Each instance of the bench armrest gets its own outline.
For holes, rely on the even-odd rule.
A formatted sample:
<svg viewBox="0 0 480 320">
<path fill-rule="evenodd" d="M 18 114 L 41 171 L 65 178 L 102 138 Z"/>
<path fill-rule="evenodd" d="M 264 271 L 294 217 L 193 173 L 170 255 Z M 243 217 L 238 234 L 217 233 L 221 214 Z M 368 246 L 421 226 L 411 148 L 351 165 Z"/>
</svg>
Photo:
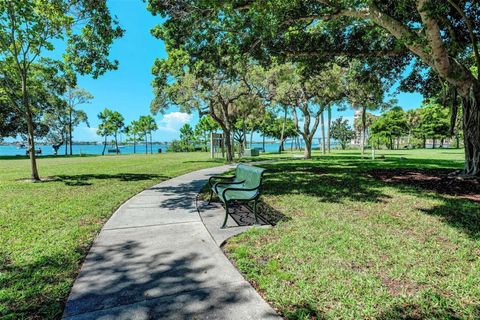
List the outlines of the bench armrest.
<svg viewBox="0 0 480 320">
<path fill-rule="evenodd" d="M 215 193 L 219 194 L 218 193 L 217 187 L 220 185 L 237 185 L 241 184 L 245 182 L 245 180 L 241 180 L 243 181 L 231 182 L 218 182 L 213 185 L 213 189 L 214 187 Z"/>
<path fill-rule="evenodd" d="M 226 193 L 229 191 L 258 191 L 260 188 L 260 186 L 259 186 L 255 188 L 227 188 L 223 190 L 222 194 L 222 198 L 226 200 Z"/>
<path fill-rule="evenodd" d="M 216 179 L 221 180 L 225 180 L 234 179 L 235 177 L 235 175 L 230 175 L 232 176 L 213 176 L 209 178 L 209 182 L 208 180 L 210 186 L 213 187 L 215 183 L 211 183 Z"/>
</svg>

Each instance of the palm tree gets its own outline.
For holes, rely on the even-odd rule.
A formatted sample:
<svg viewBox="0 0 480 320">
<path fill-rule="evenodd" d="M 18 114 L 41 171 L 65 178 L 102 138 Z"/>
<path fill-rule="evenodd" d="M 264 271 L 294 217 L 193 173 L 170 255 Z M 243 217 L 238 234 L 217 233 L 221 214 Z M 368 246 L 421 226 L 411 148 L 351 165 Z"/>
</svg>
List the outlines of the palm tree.
<svg viewBox="0 0 480 320">
<path fill-rule="evenodd" d="M 138 121 L 139 130 L 142 132 L 145 138 L 145 145 L 146 155 L 148 152 L 148 135 L 150 135 L 150 147 L 152 155 L 153 153 L 153 145 L 152 132 L 158 129 L 158 127 L 156 123 L 154 118 L 150 115 L 146 115 L 148 116 L 141 116 Z"/>
<path fill-rule="evenodd" d="M 104 137 L 104 146 L 102 151 L 102 155 L 104 155 L 106 149 L 108 136 L 112 134 L 113 130 L 111 126 L 111 124 L 109 120 L 111 116 L 112 112 L 112 111 L 106 108 L 103 111 L 98 114 L 98 117 L 101 122 L 97 130 L 97 134 L 103 137 Z"/>
</svg>

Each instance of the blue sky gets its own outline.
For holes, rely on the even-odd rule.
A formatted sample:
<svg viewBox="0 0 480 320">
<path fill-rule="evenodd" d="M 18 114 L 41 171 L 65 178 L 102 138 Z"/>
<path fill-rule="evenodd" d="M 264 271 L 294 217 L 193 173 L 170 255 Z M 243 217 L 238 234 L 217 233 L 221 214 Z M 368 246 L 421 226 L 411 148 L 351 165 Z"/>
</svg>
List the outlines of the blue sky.
<svg viewBox="0 0 480 320">
<path fill-rule="evenodd" d="M 165 57 L 166 53 L 163 43 L 151 36 L 150 31 L 155 25 L 161 23 L 161 17 L 153 16 L 146 10 L 146 4 L 140 0 L 113 0 L 108 2 L 112 13 L 118 17 L 121 25 L 126 31 L 124 37 L 116 41 L 111 51 L 111 57 L 119 60 L 119 69 L 108 73 L 96 80 L 89 77 L 79 77 L 78 85 L 92 93 L 95 97 L 91 104 L 79 107 L 88 113 L 90 128 L 82 125 L 75 129 L 73 138 L 77 141 L 97 141 L 101 139 L 95 134 L 98 123 L 97 114 L 106 107 L 118 111 L 124 115 L 127 123 L 149 113 L 149 105 L 153 97 L 151 85 L 151 67 L 156 57 Z M 179 137 L 178 129 L 185 123 L 189 123 L 193 126 L 198 120 L 198 116 L 194 114 L 190 115 L 179 112 L 176 108 L 170 108 L 166 114 L 155 116 L 160 129 L 154 134 L 154 141 L 170 141 Z M 406 110 L 420 106 L 422 98 L 419 94 L 401 94 L 397 97 L 400 104 Z M 350 120 L 353 119 L 353 110 L 348 110 L 340 113 L 335 110 L 334 118 L 341 116 Z"/>
</svg>

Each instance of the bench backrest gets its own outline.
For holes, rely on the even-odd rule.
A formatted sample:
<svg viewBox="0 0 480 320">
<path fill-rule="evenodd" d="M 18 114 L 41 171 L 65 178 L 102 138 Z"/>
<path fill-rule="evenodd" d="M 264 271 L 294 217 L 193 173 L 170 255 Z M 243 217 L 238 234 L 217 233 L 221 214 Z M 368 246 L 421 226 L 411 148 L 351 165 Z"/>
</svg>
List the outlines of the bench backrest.
<svg viewBox="0 0 480 320">
<path fill-rule="evenodd" d="M 263 174 L 265 171 L 265 169 L 258 167 L 251 166 L 242 164 L 238 164 L 236 170 L 236 180 L 240 181 L 244 181 L 244 188 L 256 188 L 260 186 L 262 181 Z"/>
</svg>

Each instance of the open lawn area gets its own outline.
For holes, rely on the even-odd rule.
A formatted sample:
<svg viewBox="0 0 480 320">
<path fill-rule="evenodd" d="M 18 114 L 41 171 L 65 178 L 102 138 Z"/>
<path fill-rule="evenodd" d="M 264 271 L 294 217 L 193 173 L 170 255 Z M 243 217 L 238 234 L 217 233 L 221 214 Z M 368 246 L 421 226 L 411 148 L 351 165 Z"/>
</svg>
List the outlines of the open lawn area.
<svg viewBox="0 0 480 320">
<path fill-rule="evenodd" d="M 460 180 L 447 174 L 462 167 L 463 154 L 461 150 L 435 150 L 383 151 L 385 160 L 361 160 L 357 151 L 336 152 L 330 156 L 320 156 L 315 152 L 313 161 L 293 160 L 262 164 L 267 170 L 263 201 L 286 216 L 287 220 L 270 229 L 253 229 L 228 241 L 225 250 L 237 266 L 281 315 L 289 319 L 480 319 L 480 188 L 477 180 Z"/>
<path fill-rule="evenodd" d="M 287 218 L 271 229 L 253 229 L 228 241 L 224 249 L 236 265 L 280 314 L 289 319 L 355 319 L 480 318 L 480 193 L 478 180 L 461 180 L 449 174 L 463 167 L 463 150 L 422 150 L 380 151 L 376 156 L 384 155 L 386 159 L 360 159 L 358 150 L 340 151 L 324 156 L 316 151 L 313 160 L 292 159 L 292 153 L 263 155 L 253 160 L 277 160 L 260 164 L 268 170 L 262 200 Z M 92 241 L 104 223 L 120 204 L 143 189 L 168 178 L 199 169 L 219 165 L 224 162 L 209 160 L 207 153 L 169 153 L 160 155 L 101 156 L 39 159 L 40 172 L 46 181 L 39 183 L 24 182 L 30 176 L 28 159 L 0 159 L 0 318 L 10 319 L 27 318 L 59 318 L 66 298 Z"/>
<path fill-rule="evenodd" d="M 39 171 L 46 182 L 34 183 L 22 181 L 29 178 L 29 161 L 25 159 L 0 159 L 0 319 L 20 319 L 24 318 L 45 319 L 57 318 L 61 316 L 63 305 L 83 260 L 94 238 L 104 223 L 121 203 L 142 190 L 163 180 L 202 168 L 219 165 L 221 163 L 208 159 L 208 153 L 169 153 L 158 155 L 100 156 L 64 158 L 45 158 L 39 160 Z"/>
</svg>

